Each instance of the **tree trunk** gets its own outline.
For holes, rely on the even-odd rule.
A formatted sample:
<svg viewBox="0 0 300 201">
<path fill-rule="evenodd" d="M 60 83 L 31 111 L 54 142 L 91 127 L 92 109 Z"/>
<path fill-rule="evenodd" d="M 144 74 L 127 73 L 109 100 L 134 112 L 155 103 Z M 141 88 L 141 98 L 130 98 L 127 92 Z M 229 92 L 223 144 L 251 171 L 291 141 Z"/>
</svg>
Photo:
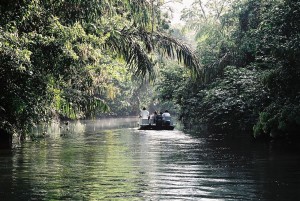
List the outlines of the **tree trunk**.
<svg viewBox="0 0 300 201">
<path fill-rule="evenodd" d="M 11 135 L 4 130 L 2 129 L 0 129 L 0 149 L 10 149 L 12 146 L 12 135 Z"/>
</svg>

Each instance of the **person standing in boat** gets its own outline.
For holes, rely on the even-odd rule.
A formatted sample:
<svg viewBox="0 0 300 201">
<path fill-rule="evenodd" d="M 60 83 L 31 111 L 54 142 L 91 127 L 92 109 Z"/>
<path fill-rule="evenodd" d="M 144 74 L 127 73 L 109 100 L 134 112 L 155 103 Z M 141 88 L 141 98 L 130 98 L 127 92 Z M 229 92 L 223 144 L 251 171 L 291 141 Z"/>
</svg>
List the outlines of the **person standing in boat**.
<svg viewBox="0 0 300 201">
<path fill-rule="evenodd" d="M 150 116 L 150 120 L 151 124 L 156 123 L 156 121 L 157 111 L 153 111 L 155 112 L 151 115 Z"/>
<path fill-rule="evenodd" d="M 142 110 L 140 113 L 140 118 L 144 119 L 148 119 L 148 121 L 150 117 L 149 114 L 149 110 L 148 112 L 144 106 Z"/>
<path fill-rule="evenodd" d="M 157 126 L 161 127 L 163 122 L 162 112 L 158 112 L 157 116 L 156 114 L 155 122 L 156 126 Z"/>
</svg>

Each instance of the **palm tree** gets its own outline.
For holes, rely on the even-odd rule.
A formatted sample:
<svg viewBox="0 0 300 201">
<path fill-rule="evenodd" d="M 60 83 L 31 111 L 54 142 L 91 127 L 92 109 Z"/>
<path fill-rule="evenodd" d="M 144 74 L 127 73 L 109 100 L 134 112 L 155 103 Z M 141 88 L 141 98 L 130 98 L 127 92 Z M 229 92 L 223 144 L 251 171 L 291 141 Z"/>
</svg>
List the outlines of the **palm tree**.
<svg viewBox="0 0 300 201">
<path fill-rule="evenodd" d="M 198 61 L 191 50 L 183 43 L 159 31 L 156 25 L 157 21 L 153 18 L 160 12 L 158 7 L 152 7 L 157 4 L 145 0 L 61 0 L 53 1 L 14 0 L 16 1 L 0 1 L 0 41 L 3 45 L 0 50 L 0 77 L 3 83 L 7 83 L 2 90 L 0 109 L 1 114 L 0 121 L 0 128 L 12 132 L 24 131 L 28 126 L 45 119 L 45 114 L 51 113 L 55 104 L 73 113 L 77 111 L 81 112 L 89 112 L 96 107 L 106 108 L 104 102 L 98 97 L 96 88 L 101 86 L 101 82 L 94 83 L 94 77 L 87 66 L 100 66 L 98 59 L 85 58 L 81 57 L 84 47 L 87 51 L 91 49 L 102 57 L 106 51 L 111 55 L 117 54 L 125 60 L 128 67 L 140 76 L 153 75 L 153 63 L 148 55 L 152 52 L 159 52 L 163 55 L 177 59 L 182 62 L 196 75 L 200 77 L 201 73 Z M 66 104 L 57 104 L 64 98 Z"/>
<path fill-rule="evenodd" d="M 51 10 L 53 15 L 58 16 L 66 24 L 71 24 L 77 21 L 80 21 L 88 26 L 92 24 L 95 28 L 92 32 L 94 35 L 100 28 L 105 30 L 104 34 L 110 34 L 110 36 L 105 44 L 105 48 L 111 49 L 122 55 L 130 67 L 133 67 L 138 75 L 145 76 L 146 72 L 152 73 L 152 63 L 147 54 L 153 51 L 158 51 L 164 55 L 169 57 L 176 58 L 184 63 L 186 67 L 190 68 L 194 73 L 195 75 L 200 76 L 200 67 L 197 59 L 189 47 L 180 41 L 175 39 L 170 36 L 159 31 L 156 24 L 158 20 L 154 20 L 155 16 L 160 16 L 160 7 L 161 2 L 154 3 L 155 0 L 127 0 L 123 1 L 119 0 L 71 0 L 69 1 L 58 1 L 54 4 L 51 2 L 45 3 L 45 7 Z M 103 23 L 104 19 L 116 17 L 114 16 L 121 16 L 125 22 L 123 26 L 112 26 L 108 27 Z"/>
</svg>

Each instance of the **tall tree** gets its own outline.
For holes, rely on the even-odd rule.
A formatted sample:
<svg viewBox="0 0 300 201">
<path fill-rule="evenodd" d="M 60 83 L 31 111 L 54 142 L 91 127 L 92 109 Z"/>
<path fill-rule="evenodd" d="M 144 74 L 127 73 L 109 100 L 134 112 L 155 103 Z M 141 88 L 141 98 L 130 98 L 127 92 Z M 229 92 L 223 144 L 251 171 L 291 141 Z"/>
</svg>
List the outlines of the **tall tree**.
<svg viewBox="0 0 300 201">
<path fill-rule="evenodd" d="M 199 65 L 192 51 L 182 43 L 159 31 L 155 23 L 160 22 L 154 19 L 153 10 L 159 13 L 159 9 L 153 7 L 149 1 L 131 0 L 126 1 L 114 0 L 107 1 L 91 0 L 45 1 L 39 0 L 0 1 L 0 15 L 1 19 L 0 26 L 0 74 L 1 81 L 0 126 L 1 130 L 11 133 L 23 133 L 33 124 L 52 118 L 54 114 L 59 114 L 73 118 L 92 116 L 96 108 L 107 110 L 104 94 L 111 96 L 116 89 L 109 78 L 111 74 L 110 70 L 118 69 L 122 66 L 139 76 L 153 76 L 153 63 L 148 54 L 154 51 L 159 52 L 163 55 L 179 59 L 197 75 L 200 75 Z"/>
<path fill-rule="evenodd" d="M 203 66 L 203 72 L 204 82 L 209 82 L 213 80 L 217 75 L 221 73 L 223 69 L 228 63 L 228 59 L 230 56 L 230 51 L 226 48 L 230 42 L 230 36 L 233 30 L 231 26 L 224 26 L 223 21 L 224 17 L 228 12 L 235 0 L 198 0 L 193 2 L 191 7 L 183 10 L 181 18 L 186 22 L 185 27 L 187 31 L 191 30 L 196 32 L 195 37 L 197 44 L 197 55 L 200 61 Z"/>
</svg>

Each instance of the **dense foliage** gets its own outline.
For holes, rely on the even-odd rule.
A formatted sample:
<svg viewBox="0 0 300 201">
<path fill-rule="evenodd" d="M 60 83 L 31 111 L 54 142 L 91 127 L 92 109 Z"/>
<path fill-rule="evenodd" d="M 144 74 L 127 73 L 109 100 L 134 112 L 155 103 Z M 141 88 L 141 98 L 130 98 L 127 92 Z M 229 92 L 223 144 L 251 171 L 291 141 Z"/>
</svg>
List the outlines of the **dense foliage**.
<svg viewBox="0 0 300 201">
<path fill-rule="evenodd" d="M 64 117 L 75 119 L 92 117 L 109 110 L 110 103 L 117 98 L 118 104 L 123 103 L 118 107 L 110 106 L 121 109 L 128 108 L 128 104 L 132 104 L 131 107 L 139 106 L 138 98 L 133 96 L 138 93 L 139 88 L 137 83 L 130 85 L 130 77 L 147 77 L 152 79 L 154 75 L 151 52 L 158 52 L 163 55 L 179 59 L 196 74 L 198 74 L 199 65 L 194 55 L 187 46 L 165 34 L 161 29 L 162 21 L 159 8 L 159 1 L 129 1 L 111 0 L 107 1 L 95 0 L 59 0 L 55 1 L 29 0 L 5 0 L 0 2 L 0 76 L 1 83 L 0 108 L 0 133 L 5 132 L 23 134 L 32 126 L 42 121 L 47 121 L 55 117 L 59 118 Z M 130 94 L 128 98 L 121 98 Z"/>
<path fill-rule="evenodd" d="M 225 1 L 215 0 L 207 1 L 194 1 L 192 8 L 185 10 L 182 16 L 187 22 L 186 28 L 196 31 L 197 52 L 200 62 L 203 66 L 203 80 L 189 80 L 180 74 L 181 68 L 172 70 L 163 75 L 162 82 L 168 82 L 172 89 L 163 91 L 160 97 L 166 101 L 172 101 L 180 106 L 180 115 L 186 125 L 194 125 L 205 124 L 209 130 L 245 130 L 252 131 L 255 138 L 295 136 L 299 134 L 300 124 L 300 90 L 300 34 L 300 1 L 279 0 L 271 1 L 250 0 L 238 1 L 227 0 Z"/>
<path fill-rule="evenodd" d="M 165 1 L 155 0 L 148 1 L 132 0 L 125 1 L 115 0 L 64 0 L 53 1 L 31 0 L 1 0 L 0 5 L 0 84 L 1 88 L 0 103 L 0 132 L 25 133 L 32 125 L 55 118 L 89 118 L 102 115 L 106 111 L 110 111 L 105 115 L 133 115 L 141 105 L 147 105 L 154 109 L 169 109 L 180 117 L 185 125 L 198 125 L 205 124 L 209 130 L 244 130 L 253 132 L 255 138 L 296 136 L 300 128 L 300 8 L 300 1 L 282 0 L 198 0 L 193 2 L 192 7 L 183 11 L 181 18 L 187 22 L 183 32 L 194 31 L 196 56 L 186 45 L 176 38 L 185 39 L 176 29 L 170 29 L 167 15 L 160 12 Z M 182 64 L 172 62 L 163 56 L 179 59 L 187 68 L 182 68 Z M 156 93 L 148 86 L 156 76 Z M 174 33 L 172 38 L 166 33 Z"/>
<path fill-rule="evenodd" d="M 260 117 L 258 122 L 255 126 L 254 131 L 255 136 L 264 135 L 271 135 L 272 137 L 283 136 L 287 134 L 295 135 L 299 135 L 300 123 L 300 26 L 299 22 L 300 18 L 300 1 L 286 1 L 282 2 L 276 3 L 261 8 L 266 12 L 261 17 L 260 27 L 254 36 L 258 38 L 258 43 L 256 49 L 256 62 L 260 64 L 260 68 L 265 69 L 266 75 L 264 78 L 264 83 L 268 91 L 271 100 L 267 107 L 260 113 Z"/>
</svg>

